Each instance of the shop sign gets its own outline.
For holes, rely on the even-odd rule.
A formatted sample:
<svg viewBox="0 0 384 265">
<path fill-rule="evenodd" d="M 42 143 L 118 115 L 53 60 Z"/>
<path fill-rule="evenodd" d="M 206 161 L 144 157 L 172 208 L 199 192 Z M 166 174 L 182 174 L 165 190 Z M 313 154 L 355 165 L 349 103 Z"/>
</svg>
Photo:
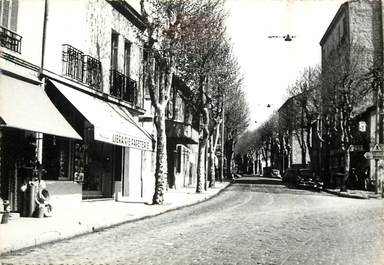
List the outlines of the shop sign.
<svg viewBox="0 0 384 265">
<path fill-rule="evenodd" d="M 384 153 L 380 146 L 381 145 L 376 144 L 372 149 L 371 151 L 364 154 L 364 157 L 367 159 L 383 160 L 384 158 Z"/>
<path fill-rule="evenodd" d="M 149 141 L 119 133 L 118 132 L 114 132 L 109 130 L 97 127 L 95 127 L 94 132 L 94 139 L 96 140 L 105 142 L 126 147 L 137 148 L 135 149 L 146 150 L 151 150 L 151 144 Z"/>
<path fill-rule="evenodd" d="M 351 152 L 365 151 L 363 145 L 350 145 L 349 150 Z"/>
<path fill-rule="evenodd" d="M 367 125 L 365 121 L 359 121 L 359 131 L 362 132 L 366 132 Z"/>
</svg>

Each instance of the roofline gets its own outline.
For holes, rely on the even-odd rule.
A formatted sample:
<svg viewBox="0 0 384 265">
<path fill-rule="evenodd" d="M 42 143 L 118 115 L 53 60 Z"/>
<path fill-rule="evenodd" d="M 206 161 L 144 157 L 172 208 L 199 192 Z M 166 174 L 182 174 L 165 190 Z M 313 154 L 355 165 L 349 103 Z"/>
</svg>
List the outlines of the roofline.
<svg viewBox="0 0 384 265">
<path fill-rule="evenodd" d="M 146 27 L 146 26 L 140 13 L 139 13 L 129 4 L 126 1 L 122 0 L 107 0 L 108 3 L 112 5 L 113 9 L 114 8 L 130 21 L 137 27 L 142 31 L 144 31 Z"/>
<path fill-rule="evenodd" d="M 341 14 L 347 7 L 351 1 L 347 1 L 340 5 L 340 6 L 338 10 L 333 18 L 326 31 L 321 39 L 319 44 L 320 44 L 322 47 L 325 42 L 326 39 L 329 35 L 331 31 L 334 27 L 337 21 Z"/>
<path fill-rule="evenodd" d="M 296 98 L 303 94 L 304 92 L 305 94 L 304 90 L 303 92 L 299 93 L 288 98 L 281 106 L 277 111 L 280 112 L 285 106 L 287 104 L 290 102 L 295 100 L 295 98 Z"/>
</svg>

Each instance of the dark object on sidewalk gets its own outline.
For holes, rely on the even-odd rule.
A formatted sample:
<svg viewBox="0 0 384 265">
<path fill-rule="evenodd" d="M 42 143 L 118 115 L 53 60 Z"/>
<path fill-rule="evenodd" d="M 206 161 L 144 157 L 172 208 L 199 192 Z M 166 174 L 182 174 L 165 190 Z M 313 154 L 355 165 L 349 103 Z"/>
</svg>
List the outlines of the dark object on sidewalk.
<svg viewBox="0 0 384 265">
<path fill-rule="evenodd" d="M 1 223 L 2 224 L 7 224 L 8 222 L 9 216 L 9 212 L 4 212 L 2 216 Z"/>
<path fill-rule="evenodd" d="M 23 204 L 25 208 L 23 211 L 25 217 L 30 217 L 34 216 L 34 214 L 36 206 L 35 200 L 36 194 L 36 190 L 37 186 L 33 183 L 35 182 L 31 182 L 27 184 L 27 188 L 25 192 L 26 192 L 26 196 L 24 197 L 25 201 Z"/>
<path fill-rule="evenodd" d="M 44 209 L 45 207 L 44 206 L 46 205 L 42 204 L 38 206 L 35 212 L 35 217 L 39 218 L 43 218 L 44 216 Z"/>
<path fill-rule="evenodd" d="M 3 213 L 1 220 L 1 224 L 6 224 L 8 223 L 10 211 L 9 206 L 9 202 L 8 200 L 4 200 L 3 205 L 4 212 Z"/>
</svg>

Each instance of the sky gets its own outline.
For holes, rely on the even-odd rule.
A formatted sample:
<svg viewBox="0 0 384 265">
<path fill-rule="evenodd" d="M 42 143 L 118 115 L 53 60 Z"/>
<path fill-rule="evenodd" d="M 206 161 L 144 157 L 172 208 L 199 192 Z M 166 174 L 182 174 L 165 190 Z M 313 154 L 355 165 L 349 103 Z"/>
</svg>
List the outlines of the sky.
<svg viewBox="0 0 384 265">
<path fill-rule="evenodd" d="M 244 80 L 244 86 L 250 110 L 250 124 L 249 129 L 253 129 L 260 125 L 276 110 L 282 105 L 287 98 L 287 89 L 289 85 L 293 84 L 305 67 L 320 65 L 321 59 L 321 51 L 319 43 L 327 28 L 340 6 L 346 0 L 227 0 L 226 4 L 229 14 L 227 21 L 227 29 L 234 46 L 234 52 L 239 62 Z M 297 36 L 290 42 L 285 41 L 281 38 L 267 38 L 271 35 L 285 35 L 287 34 Z M 267 107 L 268 103 L 271 107 Z"/>
</svg>

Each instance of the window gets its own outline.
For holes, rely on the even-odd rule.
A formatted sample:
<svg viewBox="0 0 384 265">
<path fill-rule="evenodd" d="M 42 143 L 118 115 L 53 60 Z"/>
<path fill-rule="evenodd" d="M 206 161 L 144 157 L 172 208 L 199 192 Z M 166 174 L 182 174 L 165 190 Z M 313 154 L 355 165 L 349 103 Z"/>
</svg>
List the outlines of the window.
<svg viewBox="0 0 384 265">
<path fill-rule="evenodd" d="M 72 144 L 70 140 L 60 137 L 49 135 L 44 135 L 43 146 L 43 168 L 47 171 L 43 179 L 50 180 L 69 180 L 71 177 L 71 166 L 72 159 L 70 154 L 71 144 Z"/>
<path fill-rule="evenodd" d="M 83 82 L 85 83 L 94 89 L 101 91 L 102 91 L 102 78 L 101 73 L 102 69 L 101 62 L 98 60 L 88 55 L 84 55 L 86 56 L 83 56 L 83 72 L 84 78 Z"/>
<path fill-rule="evenodd" d="M 18 0 L 0 0 L 0 18 L 1 26 L 13 31 L 17 32 L 17 26 L 18 6 Z"/>
<path fill-rule="evenodd" d="M 130 75 L 130 70 L 131 52 L 131 43 L 127 41 L 125 42 L 124 51 L 124 73 L 128 78 Z"/>
<path fill-rule="evenodd" d="M 15 32 L 17 28 L 18 0 L 0 0 L 0 46 L 8 49 L 17 53 L 21 53 L 21 43 L 22 37 Z"/>
<path fill-rule="evenodd" d="M 176 94 L 175 103 L 175 107 L 174 120 L 181 122 L 184 122 L 184 103 L 185 105 L 184 101 L 179 94 L 179 93 Z"/>
<path fill-rule="evenodd" d="M 174 88 L 172 87 L 170 91 L 170 96 L 167 107 L 166 112 L 166 113 L 168 119 L 172 119 L 174 116 L 174 108 L 173 110 L 174 102 Z"/>
<path fill-rule="evenodd" d="M 142 51 L 143 57 L 143 66 L 144 66 L 142 70 L 143 70 L 142 74 L 143 78 L 143 82 L 144 92 L 145 98 L 149 98 L 150 96 L 146 78 L 147 78 L 146 71 L 147 70 L 146 67 L 148 63 L 148 55 L 147 51 L 143 49 L 143 53 Z"/>
<path fill-rule="evenodd" d="M 116 70 L 118 69 L 118 34 L 113 32 L 112 34 L 111 41 L 111 69 Z"/>
</svg>

